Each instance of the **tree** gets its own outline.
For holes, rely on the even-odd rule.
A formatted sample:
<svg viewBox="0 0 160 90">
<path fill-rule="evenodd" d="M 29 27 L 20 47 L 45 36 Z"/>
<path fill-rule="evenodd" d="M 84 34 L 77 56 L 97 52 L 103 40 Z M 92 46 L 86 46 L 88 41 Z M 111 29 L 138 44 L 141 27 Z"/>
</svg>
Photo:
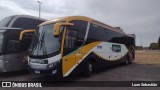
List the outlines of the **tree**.
<svg viewBox="0 0 160 90">
<path fill-rule="evenodd" d="M 157 50 L 158 48 L 158 43 L 151 43 L 149 47 L 150 50 Z"/>
<path fill-rule="evenodd" d="M 136 50 L 143 50 L 143 47 L 141 46 L 136 46 Z"/>
</svg>

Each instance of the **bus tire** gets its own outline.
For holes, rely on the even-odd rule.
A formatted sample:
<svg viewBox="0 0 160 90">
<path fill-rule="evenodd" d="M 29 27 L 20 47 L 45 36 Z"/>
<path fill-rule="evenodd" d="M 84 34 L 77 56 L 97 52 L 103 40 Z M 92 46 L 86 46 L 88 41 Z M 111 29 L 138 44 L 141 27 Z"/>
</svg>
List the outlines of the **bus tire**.
<svg viewBox="0 0 160 90">
<path fill-rule="evenodd" d="M 128 59 L 125 61 L 125 65 L 128 65 L 129 64 L 129 60 Z"/>
<path fill-rule="evenodd" d="M 90 77 L 93 70 L 93 66 L 91 62 L 89 60 L 86 64 L 85 72 L 85 76 L 88 77 Z"/>
<path fill-rule="evenodd" d="M 127 65 L 131 63 L 131 61 L 128 55 L 127 57 L 124 64 Z"/>
</svg>

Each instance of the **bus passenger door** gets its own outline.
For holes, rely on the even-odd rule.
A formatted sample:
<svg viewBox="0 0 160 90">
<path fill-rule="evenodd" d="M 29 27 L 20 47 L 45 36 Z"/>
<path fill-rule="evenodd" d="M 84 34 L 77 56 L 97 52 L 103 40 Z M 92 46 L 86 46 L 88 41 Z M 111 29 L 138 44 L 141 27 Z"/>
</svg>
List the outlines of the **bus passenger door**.
<svg viewBox="0 0 160 90">
<path fill-rule="evenodd" d="M 76 63 L 76 58 L 75 53 L 76 55 L 75 51 L 76 49 L 75 44 L 78 32 L 79 31 L 68 29 L 66 30 L 65 39 L 64 46 L 64 50 L 63 54 L 64 56 L 62 60 L 62 70 L 63 76 L 68 76 L 72 71 L 73 70 Z"/>
</svg>

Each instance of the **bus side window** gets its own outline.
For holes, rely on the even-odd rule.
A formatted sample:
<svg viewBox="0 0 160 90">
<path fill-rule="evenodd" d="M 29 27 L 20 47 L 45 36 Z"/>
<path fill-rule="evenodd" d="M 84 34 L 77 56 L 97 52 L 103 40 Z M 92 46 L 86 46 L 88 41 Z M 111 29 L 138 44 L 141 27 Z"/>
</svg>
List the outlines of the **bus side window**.
<svg viewBox="0 0 160 90">
<path fill-rule="evenodd" d="M 115 52 L 121 52 L 121 45 L 112 45 L 112 51 Z"/>
<path fill-rule="evenodd" d="M 65 53 L 64 51 L 65 54 L 69 53 L 73 51 L 78 47 L 76 47 L 76 43 L 78 32 L 79 31 L 67 29 L 66 35 L 65 38 L 65 45 L 64 43 Z"/>
<path fill-rule="evenodd" d="M 65 40 L 65 48 L 71 48 L 69 49 L 74 48 L 75 48 L 76 41 L 77 37 L 78 31 L 72 30 L 67 29 Z"/>
</svg>

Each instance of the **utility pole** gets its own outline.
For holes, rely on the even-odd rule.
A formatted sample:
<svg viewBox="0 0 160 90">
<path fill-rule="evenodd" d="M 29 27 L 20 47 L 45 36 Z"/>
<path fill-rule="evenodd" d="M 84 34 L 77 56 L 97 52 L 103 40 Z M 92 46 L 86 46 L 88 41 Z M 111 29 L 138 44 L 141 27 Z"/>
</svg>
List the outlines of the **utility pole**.
<svg viewBox="0 0 160 90">
<path fill-rule="evenodd" d="M 140 36 L 141 44 L 142 47 L 142 33 Z"/>
<path fill-rule="evenodd" d="M 39 4 L 39 19 L 41 16 L 41 4 L 43 4 L 39 1 L 37 1 Z"/>
<path fill-rule="evenodd" d="M 142 37 L 142 33 L 140 37 L 141 37 L 141 43 L 142 49 L 143 51 L 143 46 Z"/>
</svg>

